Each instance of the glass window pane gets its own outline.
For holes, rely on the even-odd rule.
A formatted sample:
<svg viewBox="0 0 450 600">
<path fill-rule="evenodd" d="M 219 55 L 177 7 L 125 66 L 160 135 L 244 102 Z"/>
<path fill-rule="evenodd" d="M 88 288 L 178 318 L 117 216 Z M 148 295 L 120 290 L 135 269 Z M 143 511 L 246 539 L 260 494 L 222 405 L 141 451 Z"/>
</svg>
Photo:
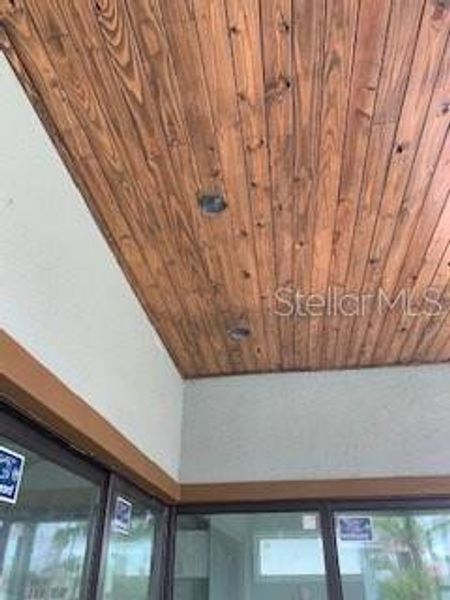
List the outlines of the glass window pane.
<svg viewBox="0 0 450 600">
<path fill-rule="evenodd" d="M 39 453 L 0 435 L 0 446 L 24 456 L 26 462 L 16 504 L 0 502 L 0 600 L 56 599 L 75 600 L 86 597 L 86 586 L 88 548 L 92 535 L 100 494 L 100 485 L 50 460 Z M 50 443 L 42 437 L 43 450 Z M 5 449 L 0 461 L 5 466 Z"/>
<path fill-rule="evenodd" d="M 113 498 L 109 528 L 109 538 L 103 584 L 103 592 L 102 599 L 107 600 L 123 600 L 129 598 L 135 600 L 148 600 L 153 586 L 151 580 L 155 543 L 156 529 L 158 525 L 160 511 L 156 507 L 154 502 L 127 486 L 121 484 L 114 494 Z"/>
<path fill-rule="evenodd" d="M 393 512 L 378 511 L 362 514 L 339 514 L 336 518 L 337 538 L 340 568 L 343 585 L 344 600 L 450 600 L 450 511 L 411 511 L 404 510 Z"/>
<path fill-rule="evenodd" d="M 247 513 L 242 514 L 180 515 L 177 521 L 174 600 L 326 600 L 327 596 L 323 548 L 319 515 L 315 513 Z"/>
</svg>

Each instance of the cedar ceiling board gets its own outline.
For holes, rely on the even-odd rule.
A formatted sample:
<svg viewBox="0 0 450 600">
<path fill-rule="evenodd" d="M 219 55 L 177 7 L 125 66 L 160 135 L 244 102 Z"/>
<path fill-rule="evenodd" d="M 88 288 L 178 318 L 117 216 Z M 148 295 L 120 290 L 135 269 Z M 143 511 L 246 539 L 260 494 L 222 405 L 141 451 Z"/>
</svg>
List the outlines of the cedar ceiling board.
<svg viewBox="0 0 450 600">
<path fill-rule="evenodd" d="M 328 287 L 331 258 L 334 251 L 336 207 L 338 200 L 346 128 L 348 124 L 348 111 L 351 92 L 352 74 L 359 16 L 360 4 L 357 0 L 328 0 L 326 4 L 325 19 L 324 59 L 322 73 L 322 94 L 319 143 L 319 157 L 317 179 L 315 190 L 315 211 L 312 250 L 311 291 L 319 294 Z M 322 366 L 322 351 L 324 339 L 324 316 L 310 319 L 309 344 L 309 364 L 312 368 L 317 369 Z"/>
<path fill-rule="evenodd" d="M 329 285 L 341 292 L 373 292 L 380 285 L 392 293 L 409 287 L 418 306 L 426 287 L 433 286 L 443 302 L 448 302 L 450 273 L 449 153 L 450 3 L 434 0 L 171 0 L 0 0 L 0 19 L 6 30 L 1 45 L 153 324 L 185 377 L 449 361 L 450 317 L 406 317 L 394 312 L 381 315 L 373 308 L 362 318 L 331 316 L 309 319 L 276 317 L 271 310 L 274 291 L 281 287 L 323 293 Z M 207 219 L 198 212 L 198 196 L 206 192 L 223 193 L 228 206 L 223 215 Z M 243 343 L 232 342 L 227 333 L 235 326 L 248 326 L 253 334 Z"/>
<path fill-rule="evenodd" d="M 450 81 L 448 68 L 441 68 L 448 35 L 447 21 L 433 19 L 433 7 L 428 4 L 425 9 L 417 42 L 409 80 L 396 133 L 396 142 L 385 180 L 382 199 L 369 255 L 377 260 L 369 260 L 366 267 L 364 290 L 372 292 L 380 286 L 384 262 L 389 258 L 389 268 L 383 280 L 383 289 L 389 293 L 393 292 L 390 281 L 398 276 L 398 264 L 408 251 L 410 237 L 432 180 L 432 176 L 441 153 L 449 124 L 438 109 L 442 101 L 450 92 Z M 358 324 L 359 338 L 353 337 L 352 348 L 355 364 L 365 364 L 370 362 L 376 339 L 374 323 L 378 320 L 375 312 L 372 318 L 368 317 Z"/>
<path fill-rule="evenodd" d="M 383 188 L 400 113 L 403 98 L 410 73 L 412 58 L 424 4 L 423 0 L 393 0 L 392 4 L 383 56 L 383 62 L 376 93 L 376 98 L 362 181 L 358 197 L 354 199 L 358 204 L 358 213 L 352 234 L 349 265 L 344 286 L 347 292 L 362 292 L 366 263 L 375 259 L 369 255 L 373 233 L 375 229 Z M 355 327 L 360 323 L 358 318 L 347 318 L 340 321 L 335 361 L 340 366 L 348 366 L 352 338 Z"/>
<path fill-rule="evenodd" d="M 341 293 L 345 291 L 346 276 L 349 264 L 353 232 L 357 218 L 358 204 L 355 200 L 358 196 L 362 181 L 373 119 L 376 98 L 391 7 L 391 0 L 384 0 L 376 2 L 369 0 L 363 0 L 360 7 L 357 36 L 355 43 L 351 87 L 348 110 L 348 124 L 346 128 L 342 162 L 342 173 L 339 184 L 338 201 L 336 209 L 334 241 L 334 249 L 331 259 L 329 278 L 329 284 Z M 333 363 L 335 355 L 339 329 L 339 316 L 334 316 L 324 322 L 323 353 L 322 359 L 327 363 Z"/>
<path fill-rule="evenodd" d="M 293 287 L 293 258 L 296 199 L 293 193 L 293 115 L 294 101 L 293 58 L 292 54 L 293 44 L 293 3 L 289 0 L 274 0 L 270 2 L 265 1 L 261 3 L 261 22 L 262 68 L 264 73 L 267 127 L 269 150 L 269 169 L 271 180 L 271 192 L 274 202 L 274 248 L 276 260 L 276 287 Z M 282 368 L 291 369 L 295 366 L 293 332 L 290 320 L 281 318 L 279 324 Z"/>
<path fill-rule="evenodd" d="M 449 42 L 447 39 L 447 50 L 442 60 L 440 74 L 436 83 L 434 95 L 429 110 L 429 120 L 433 129 L 431 138 L 436 137 L 437 144 L 444 139 L 426 196 L 416 220 L 415 230 L 402 265 L 397 283 L 412 288 L 417 296 L 427 287 L 431 285 L 431 277 L 434 270 L 442 263 L 445 274 L 445 258 L 441 258 L 449 241 L 450 222 L 449 187 L 450 157 L 450 138 L 446 122 L 445 103 L 450 94 L 450 53 L 448 49 Z M 408 337 L 415 343 L 418 339 L 417 332 L 410 331 L 406 320 L 401 321 L 396 329 L 391 317 L 390 323 L 385 319 L 385 336 L 381 333 L 378 339 L 388 342 L 388 346 L 379 345 L 375 358 L 379 360 L 386 351 L 395 361 L 400 354 L 402 346 Z M 414 197 L 410 196 L 407 200 L 401 225 L 409 220 Z M 420 272 L 417 269 L 417 264 L 421 264 Z M 393 337 L 388 332 L 395 333 Z M 409 276 L 410 282 L 405 281 Z M 384 280 L 388 274 L 384 273 Z"/>
<path fill-rule="evenodd" d="M 310 289 L 313 252 L 312 245 L 314 230 L 314 211 L 315 207 L 314 196 L 317 179 L 319 159 L 319 143 L 325 28 L 325 1 L 321 0 L 315 2 L 303 1 L 294 3 L 293 24 L 293 41 L 294 95 L 294 126 L 296 133 L 294 151 L 294 192 L 297 204 L 295 229 L 293 285 L 297 289 Z M 309 322 L 305 319 L 298 319 L 293 323 L 294 353 L 298 364 L 309 366 Z"/>
</svg>

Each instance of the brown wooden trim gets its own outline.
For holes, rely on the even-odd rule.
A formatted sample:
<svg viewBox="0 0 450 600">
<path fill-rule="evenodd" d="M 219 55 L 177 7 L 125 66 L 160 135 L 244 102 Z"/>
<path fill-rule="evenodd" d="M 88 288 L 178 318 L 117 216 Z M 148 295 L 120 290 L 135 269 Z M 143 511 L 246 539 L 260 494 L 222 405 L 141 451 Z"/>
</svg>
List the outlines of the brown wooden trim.
<svg viewBox="0 0 450 600">
<path fill-rule="evenodd" d="M 168 502 L 176 502 L 180 496 L 180 485 L 139 450 L 104 418 L 72 391 L 35 358 L 15 341 L 4 331 L 0 329 L 0 392 L 4 393 L 18 409 L 33 418 L 83 452 L 91 455 L 108 467 L 127 477 L 142 488 Z"/>
<path fill-rule="evenodd" d="M 374 499 L 398 497 L 432 497 L 450 495 L 450 476 L 344 479 L 326 480 L 217 483 L 180 485 L 140 451 L 105 419 L 73 392 L 45 367 L 5 332 L 0 329 L 0 392 L 5 393 L 16 407 L 80 450 L 94 457 L 108 467 L 126 476 L 142 488 L 168 502 L 183 504 L 301 500 L 350 499 Z"/>
<path fill-rule="evenodd" d="M 326 480 L 249 482 L 205 484 L 185 484 L 181 486 L 180 504 L 248 502 L 286 501 L 293 500 L 332 500 L 381 499 L 407 497 L 433 497 L 450 495 L 450 476 L 433 476 L 431 477 L 399 477 Z"/>
</svg>

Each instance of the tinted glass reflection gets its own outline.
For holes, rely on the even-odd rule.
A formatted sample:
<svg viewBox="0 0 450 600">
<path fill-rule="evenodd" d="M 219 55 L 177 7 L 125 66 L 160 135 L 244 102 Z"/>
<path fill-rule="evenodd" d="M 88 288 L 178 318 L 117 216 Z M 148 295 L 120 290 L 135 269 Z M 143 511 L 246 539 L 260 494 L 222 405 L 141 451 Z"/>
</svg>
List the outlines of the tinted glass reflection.
<svg viewBox="0 0 450 600">
<path fill-rule="evenodd" d="M 16 451 L 25 457 L 25 464 L 21 486 L 15 504 L 0 502 L 0 600 L 18 600 L 51 599 L 77 600 L 84 596 L 89 540 L 95 517 L 100 493 L 98 485 L 0 435 L 0 446 Z"/>
<path fill-rule="evenodd" d="M 327 598 L 323 549 L 319 515 L 315 513 L 249 513 L 245 514 L 188 515 L 179 516 L 177 527 L 174 599 L 181 600 L 323 600 Z"/>
<path fill-rule="evenodd" d="M 371 512 L 360 515 L 337 515 L 336 519 L 339 560 L 345 600 L 450 600 L 450 511 L 417 512 L 404 510 L 395 512 Z"/>
</svg>

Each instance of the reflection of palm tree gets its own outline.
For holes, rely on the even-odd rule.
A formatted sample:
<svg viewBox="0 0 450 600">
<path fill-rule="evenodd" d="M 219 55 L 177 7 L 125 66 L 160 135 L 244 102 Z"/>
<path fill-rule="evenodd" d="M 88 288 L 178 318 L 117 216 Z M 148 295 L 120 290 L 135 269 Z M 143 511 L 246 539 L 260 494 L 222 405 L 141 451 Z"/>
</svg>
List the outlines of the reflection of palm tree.
<svg viewBox="0 0 450 600">
<path fill-rule="evenodd" d="M 380 587 L 382 600 L 431 600 L 439 598 L 439 582 L 433 573 L 428 570 L 424 561 L 430 542 L 427 536 L 427 532 L 420 520 L 409 515 L 400 517 L 383 518 L 377 521 L 377 530 L 381 533 L 382 541 L 392 551 L 387 554 L 383 554 L 383 564 L 377 566 L 390 571 L 391 577 L 386 581 L 381 582 Z"/>
<path fill-rule="evenodd" d="M 52 545 L 56 552 L 56 556 L 54 562 L 54 567 L 64 574 L 64 583 L 67 583 L 70 578 L 71 581 L 71 588 L 69 598 L 77 599 L 80 581 L 79 573 L 82 566 L 80 557 L 77 557 L 74 552 L 77 543 L 86 537 L 86 523 L 82 522 L 72 522 L 64 526 L 60 526 L 54 534 L 52 540 Z M 62 557 L 67 548 L 67 558 L 63 560 Z M 57 573 L 54 572 L 53 580 L 57 579 Z"/>
</svg>

